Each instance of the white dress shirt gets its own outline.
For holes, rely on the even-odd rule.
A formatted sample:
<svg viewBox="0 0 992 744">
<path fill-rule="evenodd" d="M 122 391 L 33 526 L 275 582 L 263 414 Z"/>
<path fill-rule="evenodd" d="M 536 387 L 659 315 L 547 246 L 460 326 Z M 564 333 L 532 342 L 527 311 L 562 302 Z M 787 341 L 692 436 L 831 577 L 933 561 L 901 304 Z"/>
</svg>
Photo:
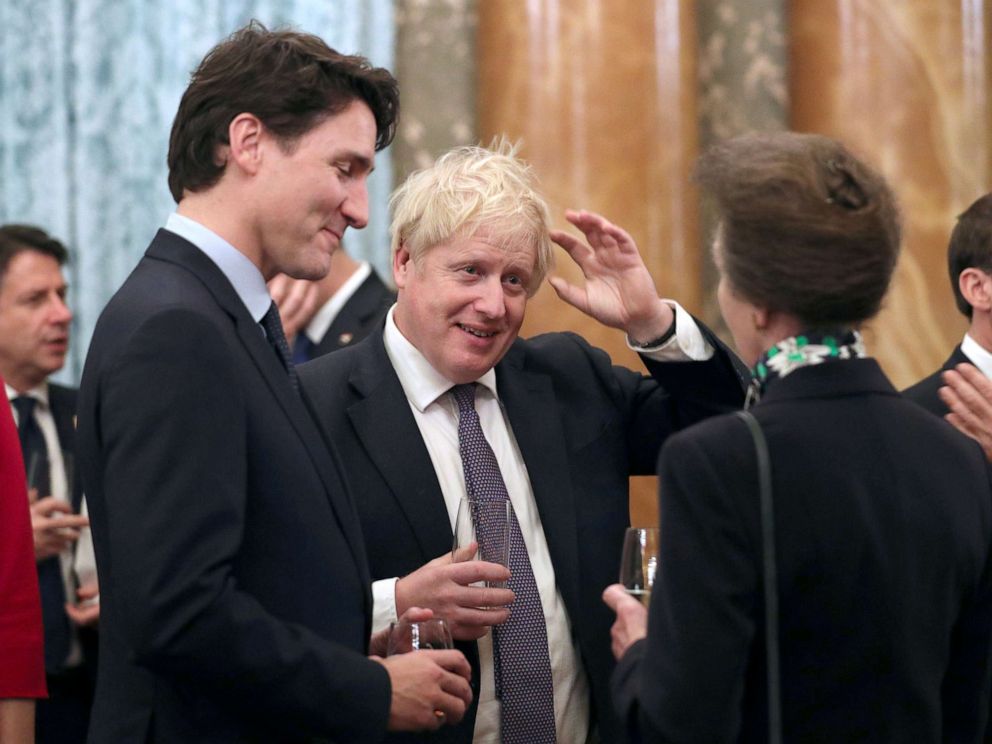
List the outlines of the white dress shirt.
<svg viewBox="0 0 992 744">
<path fill-rule="evenodd" d="M 71 484 L 67 475 L 71 464 L 65 461 L 58 436 L 57 427 L 50 407 L 48 382 L 46 382 L 22 394 L 36 400 L 33 415 L 44 437 L 49 462 L 50 494 L 38 494 L 39 499 L 50 495 L 72 504 Z M 76 603 L 76 580 L 73 574 L 74 550 L 71 546 L 60 554 L 59 558 L 66 601 Z M 82 652 L 75 625 L 70 620 L 70 651 L 65 663 L 66 668 L 78 666 L 82 661 Z M 83 528 L 74 548 L 83 551 L 83 555 L 93 555 L 92 538 L 89 528 Z M 20 426 L 19 415 L 11 402 L 21 394 L 5 382 L 6 391 L 15 423 Z M 29 475 L 37 463 L 25 462 Z M 85 514 L 85 500 L 81 506 L 81 513 Z"/>
<path fill-rule="evenodd" d="M 351 298 L 366 279 L 370 276 L 372 269 L 368 262 L 362 262 L 352 274 L 324 304 L 315 314 L 304 331 L 305 335 L 315 345 L 320 343 L 341 310 Z"/>
<path fill-rule="evenodd" d="M 255 321 L 259 323 L 270 307 L 272 300 L 261 272 L 253 262 L 236 248 L 213 231 L 192 219 L 173 212 L 168 218 L 165 229 L 189 241 L 215 263 L 229 281 Z"/>
<path fill-rule="evenodd" d="M 557 741 L 564 743 L 585 743 L 589 735 L 589 689 L 587 677 L 572 641 L 571 624 L 556 583 L 545 535 L 524 461 L 498 396 L 495 371 L 491 369 L 477 381 L 476 406 L 482 428 L 499 464 L 529 555 L 545 617 L 552 674 Z M 444 498 L 453 530 L 459 501 L 467 496 L 462 463 L 459 451 L 457 406 L 448 393 L 453 383 L 442 376 L 398 330 L 391 309 L 387 315 L 384 333 L 384 346 L 401 384 L 429 454 Z M 480 663 L 480 691 L 474 735 L 475 744 L 500 744 L 500 703 L 495 697 L 491 633 L 478 640 Z M 672 302 L 676 315 L 676 335 L 658 349 L 636 350 L 662 362 L 709 358 L 713 352 L 689 314 Z M 395 593 L 396 577 L 373 582 L 373 631 L 384 628 L 396 618 Z"/>
<path fill-rule="evenodd" d="M 987 377 L 992 378 L 992 354 L 983 347 L 967 333 L 961 343 L 961 349 L 965 356 Z"/>
</svg>

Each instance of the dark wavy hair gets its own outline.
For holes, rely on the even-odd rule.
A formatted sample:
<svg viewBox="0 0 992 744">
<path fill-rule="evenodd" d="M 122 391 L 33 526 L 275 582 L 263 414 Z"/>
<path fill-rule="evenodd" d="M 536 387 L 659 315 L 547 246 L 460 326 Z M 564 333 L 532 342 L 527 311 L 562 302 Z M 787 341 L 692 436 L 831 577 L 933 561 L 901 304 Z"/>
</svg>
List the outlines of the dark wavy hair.
<svg viewBox="0 0 992 744">
<path fill-rule="evenodd" d="M 358 99 L 370 107 L 377 127 L 376 150 L 384 149 L 394 137 L 399 109 L 398 83 L 388 70 L 373 67 L 364 57 L 343 55 L 330 48 L 317 36 L 289 30 L 269 30 L 254 20 L 214 47 L 197 67 L 182 98 L 171 131 L 168 158 L 170 192 L 178 203 L 185 190 L 198 191 L 214 185 L 220 178 L 226 165 L 217 159 L 218 147 L 228 144 L 228 125 L 239 113 L 254 113 L 288 150 L 299 137 Z"/>
<path fill-rule="evenodd" d="M 39 227 L 23 224 L 5 224 L 0 227 L 0 279 L 4 275 L 12 259 L 17 255 L 26 251 L 34 251 L 54 258 L 61 267 L 68 261 L 69 255 L 68 251 L 62 243 Z"/>
<path fill-rule="evenodd" d="M 878 313 L 896 265 L 900 247 L 901 227 L 896 198 L 882 176 L 849 152 L 843 144 L 821 135 L 783 132 L 745 135 L 714 146 L 698 160 L 695 179 L 714 199 L 720 216 L 718 248 L 724 275 L 736 292 L 754 304 L 793 315 L 810 328 L 855 326 Z"/>
</svg>

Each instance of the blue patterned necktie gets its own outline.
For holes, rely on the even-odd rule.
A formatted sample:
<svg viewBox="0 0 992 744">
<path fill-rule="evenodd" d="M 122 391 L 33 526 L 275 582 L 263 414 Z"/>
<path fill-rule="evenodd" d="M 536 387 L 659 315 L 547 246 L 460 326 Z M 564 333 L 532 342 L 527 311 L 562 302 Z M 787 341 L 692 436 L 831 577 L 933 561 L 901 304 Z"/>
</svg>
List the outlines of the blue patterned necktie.
<svg viewBox="0 0 992 744">
<path fill-rule="evenodd" d="M 516 594 L 507 622 L 493 628 L 494 661 L 497 697 L 501 700 L 501 739 L 504 744 L 556 744 L 552 678 L 544 614 L 530 561 L 516 516 L 511 519 L 509 542 L 509 587 Z M 459 446 L 467 488 L 480 545 L 485 543 L 487 526 L 494 522 L 479 518 L 484 502 L 505 502 L 510 499 L 494 453 L 483 433 L 475 406 L 475 383 L 453 386 L 452 393 L 459 410 Z"/>
<path fill-rule="evenodd" d="M 45 670 L 50 674 L 62 669 L 70 650 L 70 631 L 68 618 L 65 609 L 66 596 L 61 567 L 60 557 L 56 555 L 39 561 L 37 566 L 43 618 Z M 18 396 L 11 401 L 18 415 L 18 432 L 24 461 L 31 482 L 29 486 L 37 489 L 39 499 L 51 495 L 49 458 L 44 436 L 34 416 L 37 399 L 27 396 Z"/>
<path fill-rule="evenodd" d="M 284 332 L 276 303 L 272 302 L 268 310 L 260 322 L 266 333 L 266 337 L 286 371 L 293 389 L 298 391 L 298 379 Z"/>
</svg>

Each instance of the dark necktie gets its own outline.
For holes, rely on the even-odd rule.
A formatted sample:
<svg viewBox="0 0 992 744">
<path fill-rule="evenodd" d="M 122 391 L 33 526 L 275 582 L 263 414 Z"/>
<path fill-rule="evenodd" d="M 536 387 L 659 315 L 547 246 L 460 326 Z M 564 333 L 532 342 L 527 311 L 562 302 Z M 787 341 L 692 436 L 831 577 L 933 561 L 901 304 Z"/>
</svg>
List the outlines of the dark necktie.
<svg viewBox="0 0 992 744">
<path fill-rule="evenodd" d="M 554 744 L 556 740 L 552 678 L 545 620 L 531 564 L 518 522 L 514 515 L 510 527 L 509 550 L 510 588 L 516 594 L 507 622 L 493 628 L 494 661 L 497 695 L 501 701 L 501 739 L 504 744 Z M 475 406 L 475 384 L 464 384 L 451 389 L 459 411 L 459 446 L 468 494 L 480 543 L 486 542 L 487 520 L 480 520 L 478 504 L 490 501 L 508 501 L 508 493 L 494 453 L 483 433 Z"/>
<path fill-rule="evenodd" d="M 70 631 L 68 618 L 64 606 L 66 598 L 59 555 L 37 562 L 44 631 L 44 652 L 46 673 L 58 672 L 64 665 L 70 649 Z M 39 499 L 51 495 L 49 458 L 44 436 L 34 416 L 37 399 L 27 396 L 18 396 L 11 401 L 18 415 L 18 432 L 24 460 L 30 482 L 29 487 L 37 489 Z"/>
<path fill-rule="evenodd" d="M 295 365 L 302 364 L 312 359 L 315 345 L 305 332 L 301 331 L 295 337 L 293 349 L 292 360 Z"/>
<path fill-rule="evenodd" d="M 261 320 L 261 324 L 265 331 L 269 342 L 286 371 L 293 389 L 298 391 L 298 379 L 284 332 L 276 303 L 272 302 L 268 310 Z"/>
</svg>

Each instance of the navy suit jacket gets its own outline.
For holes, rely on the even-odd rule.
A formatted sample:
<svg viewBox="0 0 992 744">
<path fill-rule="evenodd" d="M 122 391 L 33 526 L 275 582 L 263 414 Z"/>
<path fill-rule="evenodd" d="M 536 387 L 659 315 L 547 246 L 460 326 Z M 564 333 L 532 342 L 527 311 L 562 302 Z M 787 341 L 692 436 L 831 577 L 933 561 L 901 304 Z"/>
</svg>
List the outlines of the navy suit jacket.
<svg viewBox="0 0 992 744">
<path fill-rule="evenodd" d="M 860 359 L 799 369 L 774 383 L 753 411 L 767 439 L 772 471 L 779 605 L 778 617 L 784 741 L 800 742 L 979 742 L 987 706 L 992 635 L 992 486 L 981 449 L 946 423 L 900 397 L 874 360 Z M 755 446 L 743 420 L 721 415 L 670 438 L 661 455 L 661 555 L 650 607 L 648 638 L 633 645 L 619 662 L 614 679 L 618 713 L 637 742 L 768 742 L 760 512 Z"/>
<path fill-rule="evenodd" d="M 574 334 L 554 333 L 527 340 L 518 339 L 495 368 L 498 393 L 527 468 L 560 592 L 571 620 L 575 641 L 590 682 L 594 712 L 603 743 L 620 741 L 609 703 L 608 678 L 613 666 L 609 635 L 612 616 L 599 597 L 604 587 L 617 581 L 623 533 L 629 522 L 629 475 L 652 473 L 660 445 L 670 433 L 712 414 L 740 407 L 744 390 L 732 355 L 711 335 L 707 336 L 718 349 L 711 361 L 658 364 L 645 360 L 653 378 L 611 364 L 608 356 Z M 452 534 L 444 500 L 433 466 L 398 378 L 388 358 L 381 329 L 357 346 L 312 361 L 298 370 L 318 418 L 341 455 L 348 479 L 360 496 L 358 505 L 374 580 L 404 575 L 452 549 Z M 471 742 L 475 713 L 474 703 L 459 726 L 422 737 L 430 741 Z M 473 665 L 473 692 L 478 695 L 478 656 L 475 642 L 460 645 Z"/>
<path fill-rule="evenodd" d="M 312 358 L 353 345 L 367 336 L 381 324 L 396 297 L 395 292 L 388 288 L 373 270 L 340 310 L 321 340 L 314 348 Z"/>
<path fill-rule="evenodd" d="M 384 735 L 391 695 L 385 668 L 365 658 L 372 617 L 367 562 L 358 519 L 335 459 L 260 328 L 217 266 L 192 244 L 167 231 L 159 231 L 141 262 L 101 314 L 88 355 L 79 396 L 78 433 L 79 459 L 91 516 L 101 588 L 101 653 L 97 691 L 90 732 L 90 742 L 207 741 L 298 741 L 375 742 Z"/>
<path fill-rule="evenodd" d="M 954 368 L 958 364 L 972 362 L 962 351 L 959 344 L 941 368 L 935 372 L 902 392 L 903 396 L 920 405 L 934 414 L 942 417 L 950 412 L 947 406 L 938 396 L 938 389 L 944 384 L 941 376 L 943 372 Z"/>
</svg>

